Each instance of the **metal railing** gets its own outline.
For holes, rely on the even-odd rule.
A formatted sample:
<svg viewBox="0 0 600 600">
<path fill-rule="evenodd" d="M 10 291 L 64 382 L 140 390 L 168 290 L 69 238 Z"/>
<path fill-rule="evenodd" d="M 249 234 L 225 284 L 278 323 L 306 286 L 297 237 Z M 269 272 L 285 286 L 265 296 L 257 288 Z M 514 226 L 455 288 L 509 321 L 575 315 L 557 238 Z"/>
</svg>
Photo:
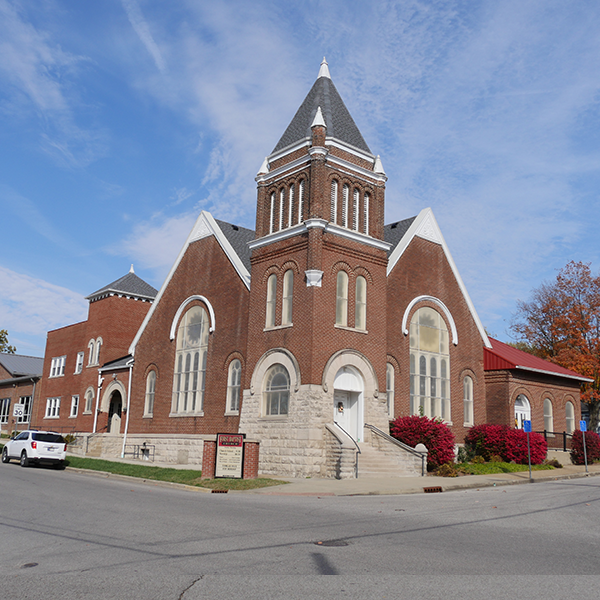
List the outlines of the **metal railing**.
<svg viewBox="0 0 600 600">
<path fill-rule="evenodd" d="M 571 449 L 567 447 L 567 439 L 572 439 L 572 434 L 565 432 L 556 432 L 544 430 L 535 432 L 543 435 L 547 443 L 549 449 L 560 449 L 562 444 L 562 450 L 566 452 Z"/>
<path fill-rule="evenodd" d="M 144 460 L 154 462 L 155 454 L 155 445 L 149 445 L 145 442 L 142 444 L 126 444 L 124 453 L 124 456 L 131 455 L 133 459 Z"/>
<path fill-rule="evenodd" d="M 421 464 L 422 476 L 424 476 L 426 472 L 426 460 L 427 454 L 420 452 L 417 450 L 400 441 L 372 425 L 365 423 L 364 427 L 369 429 L 374 433 L 385 439 L 385 440 L 394 444 L 417 457 L 421 458 Z"/>
<path fill-rule="evenodd" d="M 358 466 L 359 454 L 361 454 L 361 451 L 356 440 L 340 425 L 335 421 L 334 420 L 334 424 L 340 429 L 351 439 L 355 446 L 357 451 L 355 455 L 355 478 L 358 478 Z"/>
</svg>

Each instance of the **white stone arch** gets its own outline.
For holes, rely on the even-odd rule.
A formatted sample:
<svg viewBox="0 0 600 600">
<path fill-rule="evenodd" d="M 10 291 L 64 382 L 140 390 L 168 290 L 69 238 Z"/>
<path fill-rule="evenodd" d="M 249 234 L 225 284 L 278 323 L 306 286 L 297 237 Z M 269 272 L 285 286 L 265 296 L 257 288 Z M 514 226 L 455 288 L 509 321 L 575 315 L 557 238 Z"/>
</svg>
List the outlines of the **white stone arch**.
<svg viewBox="0 0 600 600">
<path fill-rule="evenodd" d="M 337 352 L 331 356 L 324 368 L 322 380 L 322 387 L 324 392 L 333 394 L 335 379 L 338 372 L 343 367 L 353 367 L 360 375 L 364 383 L 364 388 L 362 391 L 368 396 L 377 397 L 379 390 L 378 382 L 376 374 L 371 364 L 363 354 L 355 350 L 350 349 L 346 349 Z"/>
<path fill-rule="evenodd" d="M 209 302 L 207 298 L 201 295 L 192 295 L 185 300 L 179 307 L 173 319 L 170 331 L 170 341 L 174 339 L 177 332 L 177 325 L 181 316 L 189 305 L 191 303 L 195 300 L 202 301 L 208 310 L 210 323 L 209 330 L 210 333 L 214 332 L 216 326 L 215 313 L 211 303 Z"/>
<path fill-rule="evenodd" d="M 120 392 L 122 399 L 123 406 L 126 406 L 127 402 L 127 392 L 125 386 L 120 381 L 115 379 L 110 382 L 107 386 L 103 393 L 100 406 L 100 412 L 108 412 L 110 405 L 110 399 L 113 392 L 118 391 Z"/>
<path fill-rule="evenodd" d="M 408 305 L 404 313 L 402 321 L 402 330 L 405 336 L 408 335 L 409 331 L 407 326 L 410 313 L 417 304 L 424 301 L 428 301 L 437 306 L 444 314 L 450 324 L 452 335 L 452 342 L 455 346 L 458 345 L 458 336 L 455 322 L 448 308 L 442 301 L 435 297 L 426 295 L 415 297 Z"/>
<path fill-rule="evenodd" d="M 250 393 L 262 392 L 264 379 L 266 374 L 270 367 L 276 364 L 281 364 L 286 368 L 290 377 L 290 391 L 297 392 L 301 384 L 299 364 L 294 355 L 286 349 L 282 348 L 275 348 L 266 352 L 258 361 L 253 373 L 250 386 Z"/>
</svg>

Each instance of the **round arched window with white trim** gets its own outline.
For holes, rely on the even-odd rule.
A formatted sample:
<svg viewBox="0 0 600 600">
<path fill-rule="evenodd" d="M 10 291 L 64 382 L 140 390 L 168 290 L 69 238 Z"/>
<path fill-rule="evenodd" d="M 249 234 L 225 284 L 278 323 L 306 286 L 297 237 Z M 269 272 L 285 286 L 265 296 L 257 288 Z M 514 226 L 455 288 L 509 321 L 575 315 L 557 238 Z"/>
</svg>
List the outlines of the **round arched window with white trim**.
<svg viewBox="0 0 600 600">
<path fill-rule="evenodd" d="M 267 372 L 265 379 L 264 397 L 265 413 L 268 416 L 282 416 L 288 414 L 290 385 L 290 378 L 287 370 L 282 364 L 274 364 Z"/>
<path fill-rule="evenodd" d="M 422 307 L 415 312 L 410 322 L 410 410 L 411 414 L 420 414 L 430 417 L 438 417 L 447 421 L 451 421 L 450 398 L 450 364 L 448 336 L 448 331 L 445 321 L 437 311 L 429 307 Z"/>
<path fill-rule="evenodd" d="M 525 395 L 519 394 L 515 401 L 515 427 L 520 429 L 524 429 L 524 421 L 526 420 L 531 421 L 531 410 L 529 401 Z"/>
</svg>

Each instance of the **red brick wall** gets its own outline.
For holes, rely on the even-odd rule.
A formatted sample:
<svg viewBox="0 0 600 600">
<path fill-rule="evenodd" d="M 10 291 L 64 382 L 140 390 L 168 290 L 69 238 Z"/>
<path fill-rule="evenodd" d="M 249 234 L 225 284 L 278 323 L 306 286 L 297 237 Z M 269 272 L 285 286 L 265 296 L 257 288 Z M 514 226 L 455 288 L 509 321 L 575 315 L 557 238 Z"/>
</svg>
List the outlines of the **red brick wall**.
<svg viewBox="0 0 600 600">
<path fill-rule="evenodd" d="M 247 327 L 249 292 L 215 238 L 210 236 L 190 244 L 145 329 L 135 351 L 135 365 L 132 386 L 132 407 L 130 417 L 130 432 L 135 433 L 215 433 L 219 431 L 238 431 L 239 416 L 225 416 L 228 365 L 233 357 L 240 358 L 242 363 L 242 389 L 245 385 L 248 370 L 246 365 Z M 176 339 L 170 340 L 170 329 L 177 310 L 186 299 L 194 295 L 203 295 L 212 305 L 215 311 L 216 329 L 209 336 L 203 416 L 169 417 L 172 397 Z M 156 370 L 157 374 L 153 418 L 143 417 L 145 397 L 146 375 L 150 369 Z M 193 303 L 203 305 L 198 300 Z"/>
<path fill-rule="evenodd" d="M 395 377 L 395 416 L 408 415 L 410 410 L 410 371 L 409 336 L 405 336 L 402 330 L 402 320 L 405 309 L 414 298 L 424 295 L 432 296 L 442 301 L 448 308 L 456 324 L 458 336 L 458 345 L 454 346 L 450 338 L 450 388 L 452 429 L 458 442 L 462 441 L 468 429 L 464 427 L 463 382 L 464 375 L 471 375 L 473 382 L 474 420 L 476 424 L 486 422 L 486 402 L 483 366 L 483 341 L 441 246 L 416 236 L 410 244 L 388 277 L 387 301 L 388 323 L 387 332 L 388 354 L 398 362 L 399 370 Z M 424 306 L 431 306 L 445 319 L 451 339 L 450 324 L 438 306 L 428 302 L 421 302 L 414 306 L 408 318 L 408 324 L 415 311 Z"/>
</svg>

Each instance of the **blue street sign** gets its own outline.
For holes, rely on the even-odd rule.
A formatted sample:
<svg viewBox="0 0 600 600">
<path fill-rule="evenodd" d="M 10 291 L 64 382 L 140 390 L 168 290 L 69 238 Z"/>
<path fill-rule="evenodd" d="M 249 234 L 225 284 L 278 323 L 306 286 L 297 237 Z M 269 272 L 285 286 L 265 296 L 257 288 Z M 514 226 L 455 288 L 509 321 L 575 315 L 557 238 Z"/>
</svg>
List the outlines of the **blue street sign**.
<svg viewBox="0 0 600 600">
<path fill-rule="evenodd" d="M 526 432 L 532 432 L 531 420 L 524 420 L 523 423 L 523 430 Z"/>
<path fill-rule="evenodd" d="M 580 431 L 582 432 L 586 432 L 587 430 L 587 425 L 586 421 L 582 420 L 581 419 L 579 423 L 580 427 Z"/>
</svg>

